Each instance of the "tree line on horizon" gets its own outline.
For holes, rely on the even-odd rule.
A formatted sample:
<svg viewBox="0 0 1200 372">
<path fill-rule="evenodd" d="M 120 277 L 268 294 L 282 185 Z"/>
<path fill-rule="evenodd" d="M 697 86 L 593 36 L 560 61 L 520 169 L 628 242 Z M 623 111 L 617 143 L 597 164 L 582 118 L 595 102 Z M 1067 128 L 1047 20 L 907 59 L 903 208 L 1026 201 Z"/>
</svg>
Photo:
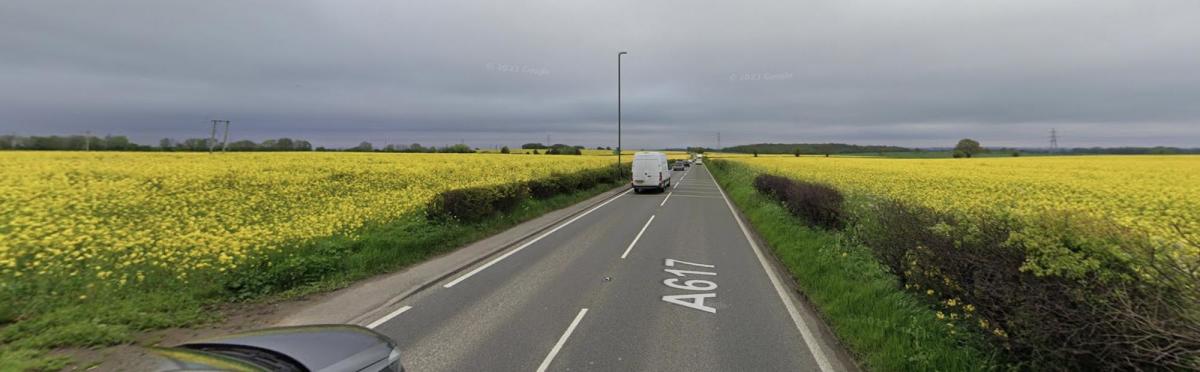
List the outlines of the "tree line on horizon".
<svg viewBox="0 0 1200 372">
<path fill-rule="evenodd" d="M 239 140 L 230 142 L 226 145 L 208 138 L 188 138 L 181 141 L 171 138 L 162 138 L 157 146 L 143 145 L 132 142 L 127 136 L 117 135 L 106 135 L 102 137 L 90 135 L 44 136 L 19 136 L 11 135 L 0 135 L 0 150 L 69 151 L 152 151 L 208 152 L 211 147 L 215 152 L 224 150 L 240 152 L 257 151 L 323 151 L 421 153 L 475 153 L 479 150 L 464 144 L 440 146 L 426 146 L 416 143 L 405 145 L 389 144 L 383 147 L 375 147 L 371 142 L 363 141 L 359 145 L 347 148 L 337 148 L 315 147 L 307 140 L 284 137 L 256 142 L 249 140 Z M 561 144 L 545 145 L 538 143 L 531 143 L 522 145 L 522 149 L 531 149 L 536 153 L 556 155 L 581 155 L 584 147 Z M 505 146 L 501 149 L 501 153 L 510 153 L 509 147 Z"/>
<path fill-rule="evenodd" d="M 1200 148 L 1184 148 L 1160 146 L 1152 147 L 1100 147 L 1059 149 L 1013 148 L 1002 147 L 988 148 L 971 139 L 965 139 L 954 146 L 942 149 L 929 149 L 879 145 L 868 146 L 836 143 L 816 144 L 794 143 L 764 143 L 734 146 L 719 149 L 696 147 L 688 147 L 687 151 L 700 153 L 707 152 L 726 152 L 735 153 L 816 155 L 837 154 L 888 153 L 946 151 L 964 158 L 977 154 L 991 152 L 1032 153 L 1051 153 L 1071 155 L 1158 155 L 1181 154 L 1200 154 Z"/>
</svg>

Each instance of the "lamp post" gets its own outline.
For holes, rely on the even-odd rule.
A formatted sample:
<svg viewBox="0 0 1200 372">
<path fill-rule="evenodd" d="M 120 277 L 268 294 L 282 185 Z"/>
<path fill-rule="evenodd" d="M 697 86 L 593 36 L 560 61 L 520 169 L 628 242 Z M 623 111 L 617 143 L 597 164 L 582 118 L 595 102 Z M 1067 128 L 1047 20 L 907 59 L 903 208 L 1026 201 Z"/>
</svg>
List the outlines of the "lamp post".
<svg viewBox="0 0 1200 372">
<path fill-rule="evenodd" d="M 621 153 L 623 149 L 621 139 L 621 56 L 628 53 L 623 51 L 618 53 L 618 124 L 618 145 L 617 149 L 618 155 L 617 170 L 619 177 L 623 177 L 623 172 L 620 172 L 621 158 Z"/>
</svg>

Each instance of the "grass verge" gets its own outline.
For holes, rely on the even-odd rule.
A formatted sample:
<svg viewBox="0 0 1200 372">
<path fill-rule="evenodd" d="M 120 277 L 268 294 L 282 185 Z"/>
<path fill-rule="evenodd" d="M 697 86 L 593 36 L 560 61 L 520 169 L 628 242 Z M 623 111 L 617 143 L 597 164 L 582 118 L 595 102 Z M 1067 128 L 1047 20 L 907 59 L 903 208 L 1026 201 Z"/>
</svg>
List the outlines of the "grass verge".
<svg viewBox="0 0 1200 372">
<path fill-rule="evenodd" d="M 526 198 L 515 210 L 474 223 L 442 223 L 429 221 L 423 214 L 413 214 L 389 223 L 367 227 L 353 234 L 333 236 L 283 250 L 263 258 L 243 269 L 223 276 L 194 280 L 187 286 L 174 285 L 139 291 L 126 291 L 95 296 L 82 304 L 33 303 L 22 309 L 0 309 L 0 313 L 13 313 L 0 319 L 0 371 L 33 371 L 62 369 L 71 363 L 66 358 L 48 355 L 47 351 L 60 347 L 102 347 L 132 342 L 138 332 L 156 329 L 195 326 L 221 320 L 210 310 L 223 303 L 242 301 L 271 301 L 339 288 L 368 277 L 397 270 L 491 235 L 554 210 L 566 207 L 617 187 L 618 183 L 606 183 L 585 190 L 540 199 Z"/>
<path fill-rule="evenodd" d="M 727 194 L 796 280 L 802 292 L 823 316 L 836 335 L 866 369 L 882 371 L 953 371 L 998 369 L 998 356 L 973 335 L 955 331 L 944 322 L 937 321 L 929 307 L 920 299 L 902 289 L 897 278 L 876 260 L 868 249 L 850 244 L 842 233 L 810 229 L 790 214 L 779 204 L 759 194 L 753 187 L 754 173 L 746 168 L 716 160 L 709 168 Z"/>
</svg>

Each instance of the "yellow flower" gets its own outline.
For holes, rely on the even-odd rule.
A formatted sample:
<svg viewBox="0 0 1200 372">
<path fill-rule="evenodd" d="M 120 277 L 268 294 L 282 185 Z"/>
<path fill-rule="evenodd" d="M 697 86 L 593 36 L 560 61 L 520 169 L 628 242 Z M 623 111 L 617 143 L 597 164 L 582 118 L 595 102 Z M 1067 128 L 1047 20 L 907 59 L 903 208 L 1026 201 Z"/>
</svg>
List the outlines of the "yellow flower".
<svg viewBox="0 0 1200 372">
<path fill-rule="evenodd" d="M 0 154 L 0 284 L 44 279 L 48 282 L 83 278 L 98 288 L 124 286 L 128 281 L 173 280 L 186 281 L 200 274 L 236 270 L 250 260 L 332 235 L 354 236 L 360 228 L 420 216 L 426 204 L 438 193 L 455 188 L 484 187 L 543 178 L 552 174 L 609 168 L 616 158 L 610 155 L 560 157 L 487 154 L 262 153 L 233 153 L 214 156 L 204 153 L 39 152 L 7 151 Z M 684 153 L 671 153 L 670 157 L 681 158 Z M 148 279 L 150 272 L 162 274 Z"/>
</svg>

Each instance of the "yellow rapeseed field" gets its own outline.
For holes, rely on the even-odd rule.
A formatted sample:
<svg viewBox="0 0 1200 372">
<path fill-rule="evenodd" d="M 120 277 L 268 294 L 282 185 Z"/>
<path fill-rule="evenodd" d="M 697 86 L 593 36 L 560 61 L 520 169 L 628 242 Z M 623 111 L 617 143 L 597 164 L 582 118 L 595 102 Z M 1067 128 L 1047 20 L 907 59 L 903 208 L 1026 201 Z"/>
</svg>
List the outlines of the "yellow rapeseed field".
<svg viewBox="0 0 1200 372">
<path fill-rule="evenodd" d="M 265 153 L 129 153 L 3 152 L 0 161 L 0 287 L 26 279 L 92 276 L 80 282 L 120 285 L 144 279 L 143 270 L 168 271 L 185 280 L 197 270 L 227 271 L 257 252 L 282 249 L 312 239 L 353 232 L 366 225 L 413 217 L 436 193 L 448 189 L 525 180 L 555 172 L 569 172 L 612 165 L 613 157 L 455 154 Z"/>
<path fill-rule="evenodd" d="M 1180 229 L 1192 239 L 1200 239 L 1200 156 L 1103 156 L 1069 157 L 1048 157 L 956 159 L 909 159 L 790 157 L 730 158 L 764 171 L 801 179 L 831 184 L 851 194 L 885 196 L 948 212 L 967 212 L 1004 210 L 1020 214 L 1033 214 L 1049 211 L 1076 212 L 1115 221 L 1123 225 L 1141 230 L 1159 239 L 1178 242 Z"/>
</svg>

